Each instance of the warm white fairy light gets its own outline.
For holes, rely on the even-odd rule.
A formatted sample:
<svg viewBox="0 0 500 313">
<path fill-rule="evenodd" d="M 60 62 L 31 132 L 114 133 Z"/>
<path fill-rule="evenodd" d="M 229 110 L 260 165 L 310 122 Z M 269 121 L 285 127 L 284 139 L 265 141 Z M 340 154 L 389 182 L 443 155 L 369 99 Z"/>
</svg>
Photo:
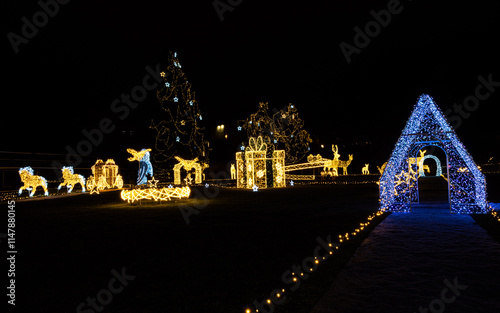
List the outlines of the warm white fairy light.
<svg viewBox="0 0 500 313">
<path fill-rule="evenodd" d="M 260 136 L 256 138 L 252 137 L 249 140 L 249 145 L 245 148 L 245 152 L 236 152 L 236 168 L 237 188 L 251 188 L 255 185 L 260 188 L 275 187 L 286 187 L 285 166 L 285 150 L 274 150 L 271 157 L 267 158 L 268 150 L 267 143 L 265 143 L 263 138 Z M 267 161 L 271 161 L 272 171 L 268 171 L 267 165 Z M 272 185 L 268 185 L 268 176 L 272 181 Z"/>
<path fill-rule="evenodd" d="M 123 188 L 123 180 L 122 176 L 118 174 L 118 167 L 113 159 L 109 159 L 105 162 L 99 158 L 91 168 L 93 174 L 87 180 L 86 185 L 91 194 L 95 193 L 99 194 L 100 191 L 107 188 Z"/>
<path fill-rule="evenodd" d="M 33 169 L 29 166 L 25 167 L 19 169 L 19 173 L 21 180 L 24 184 L 19 190 L 18 193 L 20 196 L 24 190 L 32 191 L 29 193 L 29 197 L 32 197 L 36 191 L 37 187 L 42 187 L 44 191 L 44 195 L 48 197 L 48 190 L 47 181 L 44 177 L 35 175 Z"/>
<path fill-rule="evenodd" d="M 188 198 L 190 194 L 190 189 L 187 185 L 183 187 L 169 188 L 140 188 L 128 190 L 121 190 L 121 199 L 130 203 L 142 200 L 167 201 L 174 199 Z"/>
<path fill-rule="evenodd" d="M 180 171 L 183 167 L 188 173 L 188 177 L 190 178 L 190 176 L 189 172 L 193 169 L 195 170 L 195 183 L 197 184 L 201 184 L 202 182 L 202 175 L 203 169 L 202 165 L 198 163 L 198 158 L 196 158 L 192 160 L 185 160 L 177 156 L 175 158 L 179 163 L 175 165 L 174 166 L 173 171 L 174 169 L 174 184 L 176 185 L 180 185 L 181 183 L 181 175 Z"/>
<path fill-rule="evenodd" d="M 78 174 L 74 174 L 74 171 L 72 166 L 68 167 L 64 167 L 60 170 L 62 170 L 62 176 L 64 181 L 57 187 L 59 191 L 61 187 L 66 186 L 67 188 L 68 193 L 71 193 L 76 184 L 80 184 L 82 188 L 82 192 L 86 191 L 85 187 L 86 183 L 86 181 L 83 175 Z"/>
<path fill-rule="evenodd" d="M 328 245 L 329 248 L 328 255 L 324 256 L 320 259 L 316 256 L 305 258 L 304 260 L 310 259 L 314 266 L 305 267 L 304 262 L 302 262 L 302 269 L 307 273 L 313 273 L 328 257 L 332 255 L 334 251 L 339 249 L 343 243 L 350 240 L 350 234 L 354 236 L 366 229 L 375 218 L 384 214 L 380 211 L 378 211 L 369 215 L 365 222 L 360 223 L 359 227 L 355 228 L 352 232 L 338 235 L 338 242 L 336 243 L 329 242 Z M 295 291 L 300 285 L 302 280 L 306 280 L 309 276 L 305 276 L 303 272 L 298 273 L 294 271 L 287 271 L 281 276 L 283 277 L 288 272 L 292 277 L 287 284 L 293 284 L 293 286 L 275 289 L 270 293 L 271 297 L 261 302 L 254 301 L 255 309 L 253 310 L 247 308 L 245 311 L 247 313 L 260 312 L 265 310 L 264 306 L 272 306 L 275 304 L 284 304 L 283 300 L 273 300 L 279 298 L 287 293 L 287 288 L 291 288 L 289 292 Z M 301 268 L 299 264 L 291 268 Z M 281 293 L 275 292 L 281 290 Z M 272 296 L 276 294 L 276 297 Z"/>
</svg>

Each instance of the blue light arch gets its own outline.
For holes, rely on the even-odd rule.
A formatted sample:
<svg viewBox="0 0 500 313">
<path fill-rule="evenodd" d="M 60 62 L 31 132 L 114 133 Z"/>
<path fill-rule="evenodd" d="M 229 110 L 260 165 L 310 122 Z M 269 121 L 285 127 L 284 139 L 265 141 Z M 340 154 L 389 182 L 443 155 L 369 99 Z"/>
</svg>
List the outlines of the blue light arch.
<svg viewBox="0 0 500 313">
<path fill-rule="evenodd" d="M 488 213 L 488 207 L 485 178 L 445 118 L 442 112 L 429 95 L 423 94 L 419 98 L 408 121 L 399 138 L 379 182 L 380 206 L 381 211 L 406 212 L 411 212 L 411 205 L 418 202 L 418 163 L 410 162 L 410 158 L 414 158 L 424 146 L 437 146 L 445 151 L 446 159 L 446 178 L 448 182 L 450 210 L 453 213 Z"/>
</svg>

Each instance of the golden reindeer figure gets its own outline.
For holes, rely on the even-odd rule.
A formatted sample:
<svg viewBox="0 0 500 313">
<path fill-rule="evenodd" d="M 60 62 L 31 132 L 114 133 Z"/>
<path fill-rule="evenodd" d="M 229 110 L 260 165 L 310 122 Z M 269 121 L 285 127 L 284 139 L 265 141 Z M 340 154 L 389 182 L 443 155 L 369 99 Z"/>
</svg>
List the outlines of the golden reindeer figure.
<svg viewBox="0 0 500 313">
<path fill-rule="evenodd" d="M 338 176 L 338 164 L 340 156 L 340 154 L 338 154 L 338 146 L 336 145 L 332 145 L 332 150 L 334 154 L 334 155 L 333 159 L 328 162 L 326 162 L 324 167 L 324 171 L 328 173 L 332 173 L 329 175 Z"/>
<path fill-rule="evenodd" d="M 43 188 L 45 193 L 43 195 L 48 196 L 47 182 L 45 178 L 41 176 L 34 175 L 33 169 L 29 165 L 28 167 L 20 168 L 19 173 L 21 180 L 24 184 L 18 192 L 20 196 L 23 190 L 32 191 L 29 193 L 29 197 L 32 197 L 39 186 Z"/>
<path fill-rule="evenodd" d="M 369 164 L 365 164 L 365 165 L 362 169 L 362 174 L 364 175 L 368 175 L 370 174 L 369 169 Z"/>
<path fill-rule="evenodd" d="M 353 155 L 351 154 L 349 154 L 349 159 L 347 160 L 339 160 L 337 165 L 339 169 L 340 168 L 343 168 L 343 175 L 347 175 L 347 168 L 351 163 L 353 159 Z"/>
</svg>

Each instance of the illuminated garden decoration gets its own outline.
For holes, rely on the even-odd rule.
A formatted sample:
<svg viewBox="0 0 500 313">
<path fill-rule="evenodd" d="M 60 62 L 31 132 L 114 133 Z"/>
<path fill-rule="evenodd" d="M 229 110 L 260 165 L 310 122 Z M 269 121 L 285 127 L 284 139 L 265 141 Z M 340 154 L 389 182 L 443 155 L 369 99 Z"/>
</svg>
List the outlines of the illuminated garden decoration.
<svg viewBox="0 0 500 313">
<path fill-rule="evenodd" d="M 331 176 L 338 176 L 338 168 L 342 168 L 343 170 L 343 175 L 347 175 L 347 168 L 351 163 L 353 159 L 353 155 L 349 153 L 349 159 L 347 160 L 340 160 L 340 154 L 338 154 L 338 146 L 336 145 L 332 145 L 332 150 L 334 153 L 334 158 L 329 163 L 327 162 L 324 167 L 324 171 L 328 173 Z"/>
<path fill-rule="evenodd" d="M 291 104 L 280 110 L 276 110 L 271 118 L 267 102 L 260 102 L 256 113 L 252 114 L 244 123 L 241 127 L 245 129 L 249 138 L 253 138 L 262 137 L 266 143 L 268 147 L 274 150 L 280 149 L 284 150 L 286 163 L 291 164 L 296 163 L 302 159 L 309 152 L 309 145 L 312 141 L 308 132 L 303 129 L 304 124 L 303 120 L 299 117 L 298 111 L 295 105 Z"/>
<path fill-rule="evenodd" d="M 85 179 L 83 175 L 78 174 L 74 174 L 74 171 L 72 166 L 68 167 L 64 167 L 60 170 L 62 170 L 62 176 L 64 181 L 57 187 L 59 191 L 61 187 L 66 186 L 67 188 L 68 193 L 71 193 L 76 184 L 80 184 L 82 189 L 82 192 L 85 192 Z"/>
<path fill-rule="evenodd" d="M 164 83 L 157 91 L 157 97 L 161 108 L 156 116 L 152 121 L 150 127 L 155 135 L 155 152 L 152 156 L 156 166 L 169 171 L 175 163 L 174 156 L 180 156 L 187 159 L 198 159 L 201 164 L 208 164 L 209 144 L 204 138 L 202 123 L 203 118 L 198 106 L 192 86 L 183 71 L 177 53 L 170 53 L 168 60 L 169 64 L 165 70 L 161 73 Z"/>
<path fill-rule="evenodd" d="M 236 169 L 237 188 L 247 188 L 251 189 L 255 187 L 259 188 L 276 187 L 286 187 L 285 174 L 285 151 L 279 150 L 268 149 L 267 143 L 265 143 L 263 138 L 259 136 L 258 138 L 251 137 L 249 143 L 244 152 L 236 152 L 236 160 L 237 164 Z"/>
<path fill-rule="evenodd" d="M 202 177 L 203 167 L 198 162 L 198 157 L 193 160 L 185 160 L 181 158 L 176 156 L 175 158 L 179 163 L 174 166 L 174 184 L 179 185 L 181 184 L 181 169 L 184 168 L 188 173 L 186 183 L 189 184 L 191 183 L 191 177 L 189 172 L 193 169 L 195 170 L 195 184 L 202 184 Z"/>
<path fill-rule="evenodd" d="M 24 184 L 19 190 L 18 193 L 20 196 L 24 190 L 32 191 L 29 193 L 29 197 L 33 197 L 33 196 L 36 191 L 37 187 L 42 187 L 44 191 L 44 195 L 48 197 L 48 190 L 47 181 L 44 177 L 40 176 L 34 175 L 34 172 L 32 168 L 28 166 L 29 167 L 20 168 L 19 173 L 21 180 Z"/>
<path fill-rule="evenodd" d="M 127 149 L 127 152 L 133 155 L 127 159 L 131 162 L 135 161 L 139 161 L 139 169 L 137 181 L 137 185 L 142 185 L 147 184 L 148 180 L 147 174 L 153 177 L 153 169 L 152 165 L 150 161 L 150 153 L 151 149 L 143 149 L 139 152 L 133 149 Z"/>
<path fill-rule="evenodd" d="M 98 193 L 102 190 L 109 188 L 123 188 L 123 180 L 122 176 L 118 174 L 118 165 L 115 164 L 114 160 L 109 159 L 105 162 L 99 158 L 91 168 L 93 174 L 87 180 L 87 189 L 92 193 Z"/>
<path fill-rule="evenodd" d="M 429 158 L 433 159 L 436 163 L 437 170 L 436 171 L 436 175 L 434 176 L 441 176 L 442 174 L 442 169 L 440 159 L 433 155 L 426 155 L 422 157 L 419 162 L 419 176 L 425 176 L 425 172 L 423 171 L 427 170 L 427 172 L 430 172 L 429 166 L 428 165 L 424 165 L 424 161 Z"/>
<path fill-rule="evenodd" d="M 169 201 L 175 199 L 189 198 L 191 189 L 187 186 L 183 187 L 179 187 L 173 188 L 168 187 L 160 188 L 139 188 L 128 190 L 121 190 L 121 199 L 129 203 L 131 203 L 145 199 L 147 200 L 162 201 Z"/>
<path fill-rule="evenodd" d="M 446 120 L 443 114 L 430 96 L 423 94 L 419 99 L 390 157 L 379 182 L 380 198 L 380 209 L 384 211 L 407 212 L 411 211 L 411 205 L 418 202 L 418 171 L 416 162 L 410 162 L 410 158 L 417 158 L 420 151 L 427 146 L 435 146 L 441 148 L 446 153 L 446 166 L 447 170 L 446 177 L 448 183 L 450 210 L 454 213 L 487 213 L 488 209 L 485 178 L 474 162 L 472 158 L 458 138 L 455 132 Z"/>
<path fill-rule="evenodd" d="M 362 174 L 364 175 L 368 175 L 370 174 L 369 169 L 369 164 L 365 164 L 365 165 L 362 169 Z"/>
</svg>

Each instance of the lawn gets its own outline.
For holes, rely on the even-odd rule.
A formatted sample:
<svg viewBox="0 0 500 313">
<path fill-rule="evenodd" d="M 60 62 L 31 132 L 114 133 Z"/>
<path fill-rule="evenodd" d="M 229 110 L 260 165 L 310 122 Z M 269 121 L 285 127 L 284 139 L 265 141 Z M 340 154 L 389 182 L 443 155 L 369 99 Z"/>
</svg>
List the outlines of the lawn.
<svg viewBox="0 0 500 313">
<path fill-rule="evenodd" d="M 253 300 L 263 301 L 268 298 L 271 291 L 284 286 L 281 275 L 294 264 L 301 264 L 303 259 L 313 255 L 317 237 L 325 238 L 352 231 L 378 208 L 378 188 L 376 184 L 354 185 L 315 185 L 253 191 L 231 188 L 207 189 L 199 187 L 190 199 L 159 203 L 145 201 L 139 205 L 131 205 L 121 201 L 118 191 L 105 192 L 98 195 L 81 194 L 77 196 L 16 202 L 16 233 L 18 253 L 16 257 L 16 312 L 64 312 L 77 312 L 78 305 L 99 294 L 107 302 L 105 291 L 113 277 L 112 270 L 134 277 L 101 308 L 103 312 L 244 312 L 246 308 L 253 308 Z M 369 230 L 339 249 L 336 258 L 332 258 L 319 267 L 299 289 L 287 295 L 288 305 L 275 306 L 277 311 L 308 311 Z M 190 215 L 188 225 L 179 208 L 185 212 L 197 208 L 198 214 Z M 80 312 L 93 313 L 86 304 Z M 200 196 L 205 192 L 210 193 L 210 197 Z"/>
</svg>

